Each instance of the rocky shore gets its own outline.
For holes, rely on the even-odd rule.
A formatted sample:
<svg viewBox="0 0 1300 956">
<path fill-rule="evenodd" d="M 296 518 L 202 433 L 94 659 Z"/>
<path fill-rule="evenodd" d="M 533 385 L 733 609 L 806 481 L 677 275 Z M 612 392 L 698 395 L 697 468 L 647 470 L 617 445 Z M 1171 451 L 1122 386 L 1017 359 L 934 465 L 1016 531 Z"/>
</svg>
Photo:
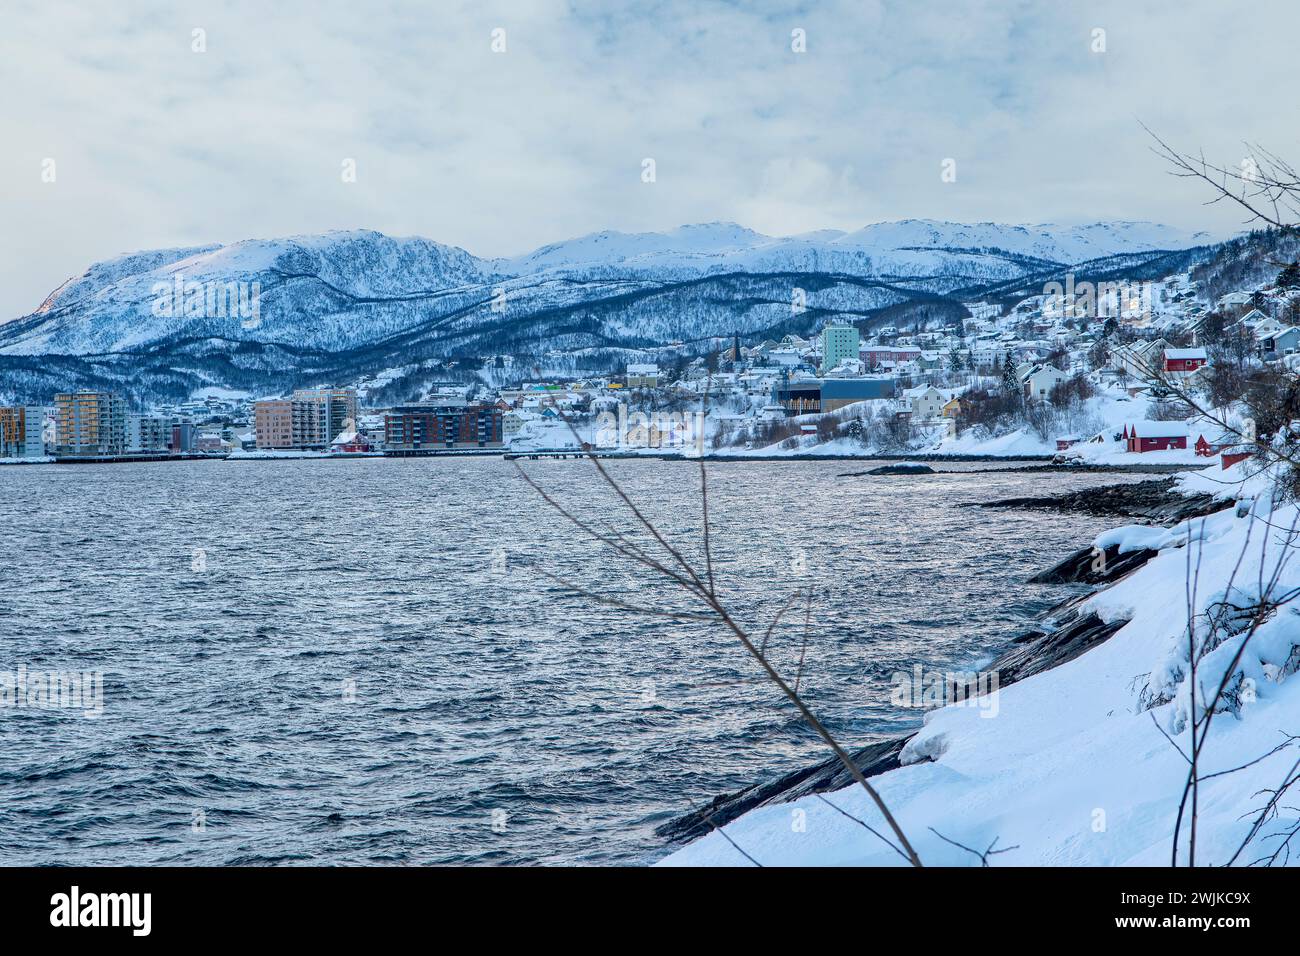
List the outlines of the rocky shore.
<svg viewBox="0 0 1300 956">
<path fill-rule="evenodd" d="M 1054 496 L 1013 498 L 978 504 L 973 507 L 1035 509 L 1134 519 L 1155 524 L 1170 524 L 1211 513 L 1226 506 L 1208 494 L 1182 495 L 1174 490 L 1176 478 L 1168 477 L 1163 479 L 1097 487 Z"/>
<path fill-rule="evenodd" d="M 1108 639 L 1128 622 L 1120 619 L 1106 623 L 1092 613 L 1079 610 L 1095 590 L 1069 598 L 1042 615 L 1037 627 L 1012 640 L 1011 645 L 985 669 L 996 674 L 999 688 L 1064 664 Z M 1186 496 L 1174 491 L 1174 478 L 1122 485 L 1100 487 L 1053 497 L 1010 499 L 987 503 L 980 507 L 1037 508 L 1130 518 L 1146 523 L 1170 525 L 1232 506 L 1208 495 Z M 854 782 L 850 773 L 835 757 L 732 794 L 720 795 L 707 805 L 659 826 L 655 833 L 673 843 L 689 842 L 757 807 L 790 802 L 809 795 L 840 790 Z M 1144 550 L 1121 555 L 1109 548 L 1101 562 L 1091 546 L 1079 549 L 1057 565 L 1032 577 L 1029 582 L 1049 584 L 1084 583 L 1105 587 L 1144 565 L 1157 552 Z M 900 767 L 899 755 L 912 734 L 881 740 L 851 752 L 852 760 L 868 778 Z"/>
</svg>

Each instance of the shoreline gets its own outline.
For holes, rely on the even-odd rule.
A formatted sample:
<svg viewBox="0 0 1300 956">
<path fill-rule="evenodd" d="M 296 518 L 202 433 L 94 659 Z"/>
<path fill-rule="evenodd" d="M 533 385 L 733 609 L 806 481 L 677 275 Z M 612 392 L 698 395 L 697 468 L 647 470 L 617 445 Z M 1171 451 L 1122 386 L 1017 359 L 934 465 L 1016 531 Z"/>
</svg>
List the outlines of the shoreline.
<svg viewBox="0 0 1300 956">
<path fill-rule="evenodd" d="M 1107 640 L 1130 622 L 1123 618 L 1104 622 L 1093 611 L 1081 612 L 1079 607 L 1098 593 L 1142 567 L 1159 552 L 1144 550 L 1120 555 L 1117 545 L 1106 549 L 1102 572 L 1093 571 L 1094 548 L 1086 545 L 1028 579 L 1026 583 L 1092 585 L 1084 592 L 1072 595 L 1040 614 L 1031 628 L 1015 638 L 982 669 L 996 674 L 998 689 L 1069 662 Z M 653 832 L 665 841 L 664 854 L 671 853 L 757 808 L 790 803 L 807 796 L 830 793 L 851 786 L 855 780 L 839 759 L 833 756 L 732 793 L 718 794 L 712 801 L 662 823 Z M 1175 490 L 1172 478 L 1124 485 L 1109 485 L 1045 499 L 1022 499 L 1041 503 L 1021 505 L 1019 498 L 971 505 L 985 508 L 1048 507 L 1040 502 L 1053 501 L 1060 510 L 1149 520 L 1153 525 L 1169 526 L 1192 517 L 1218 512 L 1234 506 L 1233 500 L 1218 500 L 1207 494 L 1186 495 Z M 914 729 L 848 751 L 863 776 L 870 778 L 900 768 L 903 749 L 924 727 L 924 723 Z M 1108 510 L 1085 510 L 1086 503 L 1093 498 Z"/>
<path fill-rule="evenodd" d="M 640 460 L 695 463 L 790 462 L 900 462 L 970 464 L 1000 464 L 1006 467 L 982 469 L 978 472 L 1025 473 L 1038 472 L 1140 474 L 1165 475 L 1198 470 L 1202 463 L 1130 463 L 1076 464 L 1056 462 L 1053 456 L 1014 455 L 1010 456 L 923 453 L 842 455 L 835 454 L 751 455 L 710 454 L 701 457 L 676 454 L 638 453 L 599 454 L 601 460 Z M 502 458 L 507 461 L 528 460 L 581 460 L 587 456 L 579 451 L 508 452 L 500 450 L 464 450 L 417 455 L 390 455 L 379 453 L 314 454 L 310 453 L 266 454 L 235 453 L 228 455 L 193 454 L 177 455 L 127 455 L 107 457 L 48 457 L 36 459 L 0 459 L 0 465 L 121 465 L 184 461 L 222 461 L 233 462 L 306 461 L 367 459 L 393 459 Z M 869 472 L 844 472 L 836 477 L 863 477 Z M 952 473 L 937 470 L 936 474 Z"/>
</svg>

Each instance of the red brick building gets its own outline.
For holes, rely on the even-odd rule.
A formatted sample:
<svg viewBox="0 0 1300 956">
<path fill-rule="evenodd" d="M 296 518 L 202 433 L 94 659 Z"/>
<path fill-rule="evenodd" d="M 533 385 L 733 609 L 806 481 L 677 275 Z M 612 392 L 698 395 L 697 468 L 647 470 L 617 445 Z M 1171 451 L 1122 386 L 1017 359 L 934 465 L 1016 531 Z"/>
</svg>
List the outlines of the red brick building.
<svg viewBox="0 0 1300 956">
<path fill-rule="evenodd" d="M 502 410 L 494 405 L 455 403 L 397 406 L 385 416 L 385 453 L 391 455 L 410 455 L 427 454 L 442 450 L 503 447 Z"/>
</svg>

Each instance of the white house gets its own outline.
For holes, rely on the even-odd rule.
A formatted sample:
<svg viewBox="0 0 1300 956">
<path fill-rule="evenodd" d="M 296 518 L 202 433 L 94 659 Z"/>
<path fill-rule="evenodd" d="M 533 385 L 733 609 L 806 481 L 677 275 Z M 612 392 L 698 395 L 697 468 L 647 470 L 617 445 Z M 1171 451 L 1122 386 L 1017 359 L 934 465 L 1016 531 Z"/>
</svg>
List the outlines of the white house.
<svg viewBox="0 0 1300 956">
<path fill-rule="evenodd" d="M 1141 341 L 1125 346 L 1116 346 L 1111 350 L 1110 359 L 1111 365 L 1118 370 L 1141 379 L 1148 379 L 1161 372 L 1164 367 L 1164 353 L 1168 344 L 1162 337 L 1153 340 Z"/>
<path fill-rule="evenodd" d="M 921 386 L 905 392 L 913 419 L 928 420 L 938 419 L 942 417 L 942 409 L 950 399 L 949 393 L 944 392 L 933 386 Z"/>
<path fill-rule="evenodd" d="M 1022 379 L 1026 399 L 1033 401 L 1042 401 L 1046 400 L 1055 386 L 1069 378 L 1068 374 L 1053 366 L 1047 365 L 1038 365 L 1028 372 Z"/>
</svg>

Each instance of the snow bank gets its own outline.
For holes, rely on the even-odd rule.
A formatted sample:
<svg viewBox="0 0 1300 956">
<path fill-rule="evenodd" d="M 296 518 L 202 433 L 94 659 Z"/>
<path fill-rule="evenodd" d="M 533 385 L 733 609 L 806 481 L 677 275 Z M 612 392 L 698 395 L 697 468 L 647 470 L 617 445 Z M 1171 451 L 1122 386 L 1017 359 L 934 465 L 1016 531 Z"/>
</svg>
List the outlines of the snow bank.
<svg viewBox="0 0 1300 956">
<path fill-rule="evenodd" d="M 1229 509 L 1170 530 L 1119 528 L 1096 539 L 1126 548 L 1159 546 L 1160 553 L 1134 574 L 1089 598 L 1084 607 L 1107 621 L 1128 620 L 1112 638 L 1062 666 L 999 690 L 996 708 L 955 705 L 933 711 L 903 752 L 903 767 L 872 779 L 927 865 L 979 865 L 978 857 L 946 840 L 982 851 L 994 843 L 1009 850 L 992 858 L 992 865 L 1167 865 L 1188 763 L 1175 747 L 1188 751 L 1192 706 L 1187 627 L 1189 603 L 1194 607 L 1199 654 L 1196 709 L 1231 668 L 1230 692 L 1213 721 L 1202 757 L 1196 863 L 1245 865 L 1273 852 L 1285 832 L 1299 823 L 1294 795 L 1239 854 L 1266 795 L 1286 777 L 1300 748 L 1273 750 L 1300 727 L 1300 610 L 1290 598 L 1300 592 L 1300 564 L 1288 531 L 1300 521 L 1295 505 L 1274 506 L 1268 495 L 1256 495 L 1253 505 Z M 884 831 L 883 818 L 859 787 L 753 811 L 726 825 L 727 836 L 763 865 L 902 865 L 900 856 L 840 810 Z M 670 854 L 663 865 L 750 865 L 728 841 L 714 832 Z M 1238 608 L 1256 603 L 1265 591 L 1288 602 L 1269 613 L 1234 664 L 1249 631 Z"/>
</svg>

